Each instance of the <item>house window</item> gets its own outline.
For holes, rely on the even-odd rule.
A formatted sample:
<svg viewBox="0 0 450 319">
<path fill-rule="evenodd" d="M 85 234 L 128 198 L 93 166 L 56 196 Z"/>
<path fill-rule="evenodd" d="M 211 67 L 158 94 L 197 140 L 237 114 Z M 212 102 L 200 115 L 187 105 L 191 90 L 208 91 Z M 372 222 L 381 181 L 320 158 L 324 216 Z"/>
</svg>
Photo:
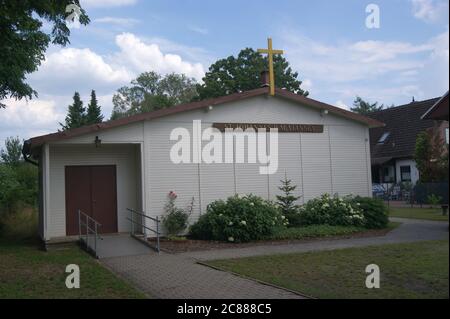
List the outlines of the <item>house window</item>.
<svg viewBox="0 0 450 319">
<path fill-rule="evenodd" d="M 390 134 L 390 132 L 385 132 L 380 138 L 377 143 L 380 144 L 384 144 L 384 143 L 389 136 Z"/>
<path fill-rule="evenodd" d="M 445 128 L 445 140 L 446 144 L 449 144 L 449 128 Z"/>
<path fill-rule="evenodd" d="M 400 166 L 401 181 L 404 182 L 410 182 L 411 180 L 411 167 L 409 166 Z"/>
</svg>

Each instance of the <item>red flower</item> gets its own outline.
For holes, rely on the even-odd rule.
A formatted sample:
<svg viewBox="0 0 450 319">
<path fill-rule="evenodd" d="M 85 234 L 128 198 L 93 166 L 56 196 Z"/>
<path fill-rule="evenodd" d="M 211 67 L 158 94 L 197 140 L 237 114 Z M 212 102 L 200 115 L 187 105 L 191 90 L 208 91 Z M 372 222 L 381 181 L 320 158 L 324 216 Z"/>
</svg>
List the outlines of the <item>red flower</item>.
<svg viewBox="0 0 450 319">
<path fill-rule="evenodd" d="M 175 192 L 171 191 L 170 191 L 168 195 L 170 199 L 176 199 L 177 198 L 177 194 Z"/>
</svg>

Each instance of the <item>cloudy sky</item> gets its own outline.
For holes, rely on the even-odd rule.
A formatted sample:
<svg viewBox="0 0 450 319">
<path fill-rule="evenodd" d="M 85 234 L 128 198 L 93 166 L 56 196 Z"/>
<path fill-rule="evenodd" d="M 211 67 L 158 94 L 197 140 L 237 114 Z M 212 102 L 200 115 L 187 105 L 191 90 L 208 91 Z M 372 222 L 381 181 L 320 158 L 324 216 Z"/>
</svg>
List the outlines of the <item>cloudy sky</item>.
<svg viewBox="0 0 450 319">
<path fill-rule="evenodd" d="M 449 89 L 449 33 L 448 0 L 362 0 L 348 1 L 316 0 L 312 1 L 290 0 L 267 1 L 259 0 L 229 0 L 223 1 L 193 0 L 80 0 L 92 22 L 86 27 L 72 28 L 71 44 L 66 47 L 51 46 L 39 70 L 28 77 L 28 81 L 39 94 L 38 98 L 28 101 L 6 100 L 7 109 L 0 109 L 0 145 L 8 135 L 25 138 L 56 131 L 64 119 L 67 107 L 71 102 L 74 91 L 79 91 L 87 105 L 90 89 L 96 89 L 106 119 L 111 115 L 112 96 L 119 87 L 126 85 L 141 72 L 152 70 L 163 74 L 172 72 L 183 73 L 200 80 L 211 63 L 217 59 L 236 54 L 245 47 L 259 48 L 266 46 L 267 37 L 271 35 L 276 49 L 284 49 L 288 60 L 304 82 L 303 87 L 310 91 L 310 97 L 348 109 L 357 94 L 371 101 L 397 105 L 410 102 L 413 96 L 418 100 L 440 96 Z M 366 7 L 371 3 L 378 5 L 380 12 L 380 28 L 366 28 Z"/>
</svg>

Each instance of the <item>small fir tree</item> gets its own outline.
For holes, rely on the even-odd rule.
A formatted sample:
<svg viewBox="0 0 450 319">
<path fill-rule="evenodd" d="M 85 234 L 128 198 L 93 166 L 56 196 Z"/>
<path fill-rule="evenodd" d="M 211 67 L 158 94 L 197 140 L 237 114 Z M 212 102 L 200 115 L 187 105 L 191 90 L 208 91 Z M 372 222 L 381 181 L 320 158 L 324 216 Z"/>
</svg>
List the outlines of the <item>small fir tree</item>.
<svg viewBox="0 0 450 319">
<path fill-rule="evenodd" d="M 75 92 L 74 96 L 73 97 L 73 104 L 69 105 L 68 109 L 68 113 L 65 119 L 65 124 L 60 123 L 64 131 L 65 130 L 80 127 L 84 125 L 85 123 L 86 116 L 85 111 L 86 111 L 84 107 L 83 108 L 83 103 L 78 92 Z"/>
<path fill-rule="evenodd" d="M 101 123 L 103 120 L 103 116 L 101 112 L 101 106 L 98 105 L 98 102 L 96 96 L 95 90 L 91 90 L 91 99 L 89 104 L 88 105 L 85 124 L 87 125 L 92 124 Z"/>
<path fill-rule="evenodd" d="M 277 204 L 280 209 L 282 214 L 288 218 L 290 224 L 293 220 L 297 212 L 299 206 L 294 203 L 301 197 L 299 196 L 294 196 L 293 193 L 297 187 L 296 185 L 292 185 L 292 180 L 288 179 L 285 174 L 285 180 L 280 180 L 281 186 L 277 188 L 284 193 L 281 195 L 276 195 L 277 200 Z"/>
</svg>

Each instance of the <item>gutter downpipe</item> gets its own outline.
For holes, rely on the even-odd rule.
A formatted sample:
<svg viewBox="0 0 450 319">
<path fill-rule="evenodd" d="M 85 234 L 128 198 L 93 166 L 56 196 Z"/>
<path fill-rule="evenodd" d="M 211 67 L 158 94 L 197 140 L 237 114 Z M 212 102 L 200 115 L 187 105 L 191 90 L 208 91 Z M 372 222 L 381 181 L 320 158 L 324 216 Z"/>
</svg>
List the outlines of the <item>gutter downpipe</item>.
<svg viewBox="0 0 450 319">
<path fill-rule="evenodd" d="M 28 139 L 26 142 L 25 140 L 22 149 L 22 154 L 25 161 L 33 165 L 38 166 L 40 165 L 36 162 L 30 159 L 30 154 L 31 144 Z"/>
</svg>

